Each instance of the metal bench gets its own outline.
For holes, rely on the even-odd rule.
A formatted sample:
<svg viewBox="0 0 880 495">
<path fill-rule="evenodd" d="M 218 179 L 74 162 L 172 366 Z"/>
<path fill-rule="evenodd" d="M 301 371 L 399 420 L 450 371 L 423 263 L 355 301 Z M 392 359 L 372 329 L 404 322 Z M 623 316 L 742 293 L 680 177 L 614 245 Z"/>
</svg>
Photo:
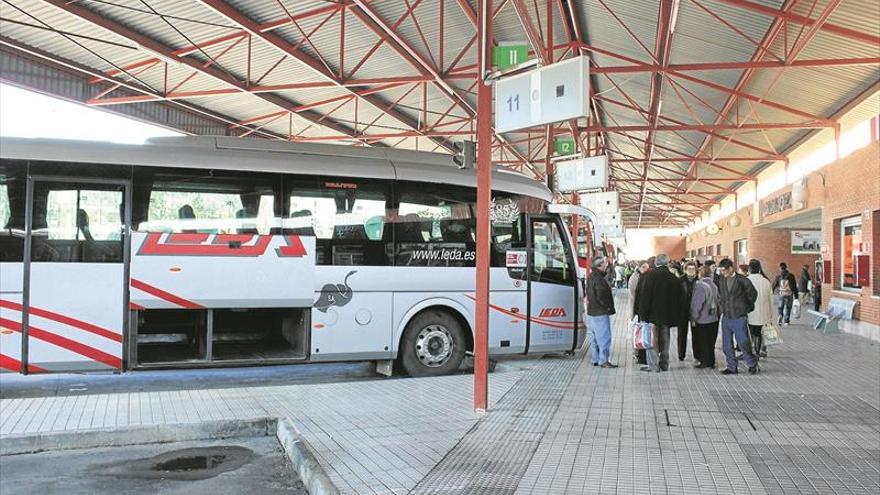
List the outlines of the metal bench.
<svg viewBox="0 0 880 495">
<path fill-rule="evenodd" d="M 822 330 L 823 334 L 830 331 L 834 332 L 839 331 L 839 320 L 852 320 L 854 311 L 857 301 L 848 299 L 832 297 L 828 303 L 828 308 L 827 312 L 822 312 L 811 310 L 807 312 L 817 317 L 813 324 L 813 329 Z"/>
</svg>

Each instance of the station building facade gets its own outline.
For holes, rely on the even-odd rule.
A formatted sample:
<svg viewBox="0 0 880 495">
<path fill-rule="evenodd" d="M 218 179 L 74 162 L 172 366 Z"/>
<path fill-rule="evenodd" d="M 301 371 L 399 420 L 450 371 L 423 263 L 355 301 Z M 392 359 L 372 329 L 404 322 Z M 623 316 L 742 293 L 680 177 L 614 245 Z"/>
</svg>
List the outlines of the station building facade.
<svg viewBox="0 0 880 495">
<path fill-rule="evenodd" d="M 779 262 L 785 262 L 796 277 L 806 264 L 812 276 L 820 268 L 822 278 L 821 309 L 826 312 L 831 298 L 854 301 L 853 321 L 840 323 L 842 329 L 880 340 L 880 143 L 878 139 L 878 117 L 872 117 L 869 126 L 870 137 L 861 142 L 859 148 L 809 173 L 745 207 L 740 208 L 712 222 L 719 227 L 718 233 L 710 234 L 705 228 L 692 232 L 686 239 L 686 253 L 693 257 L 730 258 L 737 264 L 745 264 L 752 258 L 760 260 L 768 277 L 772 279 L 779 271 Z"/>
</svg>

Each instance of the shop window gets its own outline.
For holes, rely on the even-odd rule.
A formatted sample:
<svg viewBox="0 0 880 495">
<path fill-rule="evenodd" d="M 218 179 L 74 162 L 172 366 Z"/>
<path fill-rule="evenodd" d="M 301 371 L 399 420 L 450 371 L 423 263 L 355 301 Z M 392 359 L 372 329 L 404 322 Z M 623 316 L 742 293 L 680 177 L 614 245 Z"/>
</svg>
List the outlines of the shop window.
<svg viewBox="0 0 880 495">
<path fill-rule="evenodd" d="M 866 274 L 860 272 L 860 268 L 862 272 L 867 268 L 862 261 L 864 255 L 869 253 L 862 253 L 863 245 L 863 231 L 861 217 L 853 217 L 841 221 L 840 236 L 841 234 L 841 249 L 840 254 L 842 287 L 845 289 L 860 289 L 862 285 L 861 282 Z"/>
<path fill-rule="evenodd" d="M 714 250 L 714 246 L 710 245 L 706 247 L 706 255 L 710 257 L 711 257 L 715 254 Z"/>
<path fill-rule="evenodd" d="M 734 246 L 736 263 L 738 265 L 748 264 L 748 239 L 741 239 L 734 242 Z"/>
<path fill-rule="evenodd" d="M 721 244 L 717 244 L 715 248 L 715 254 L 719 256 L 721 256 L 722 252 L 722 246 Z"/>
</svg>

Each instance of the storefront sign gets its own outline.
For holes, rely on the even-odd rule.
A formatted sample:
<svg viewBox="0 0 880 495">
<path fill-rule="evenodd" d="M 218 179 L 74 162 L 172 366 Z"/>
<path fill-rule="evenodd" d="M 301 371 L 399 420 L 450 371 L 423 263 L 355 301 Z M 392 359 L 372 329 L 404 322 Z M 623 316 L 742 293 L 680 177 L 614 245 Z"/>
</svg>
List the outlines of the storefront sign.
<svg viewBox="0 0 880 495">
<path fill-rule="evenodd" d="M 792 230 L 791 233 L 791 254 L 819 254 L 822 237 L 821 231 Z"/>
<path fill-rule="evenodd" d="M 791 192 L 786 192 L 772 199 L 763 201 L 762 206 L 762 212 L 765 217 L 791 208 Z"/>
</svg>

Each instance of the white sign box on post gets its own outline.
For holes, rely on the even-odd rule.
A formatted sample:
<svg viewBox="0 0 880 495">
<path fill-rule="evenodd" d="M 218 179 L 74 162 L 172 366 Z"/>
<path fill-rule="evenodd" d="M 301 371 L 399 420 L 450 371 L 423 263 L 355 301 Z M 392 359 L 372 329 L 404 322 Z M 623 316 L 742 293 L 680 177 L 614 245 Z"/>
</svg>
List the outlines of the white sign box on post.
<svg viewBox="0 0 880 495">
<path fill-rule="evenodd" d="M 622 224 L 608 224 L 606 225 L 600 225 L 596 227 L 600 235 L 604 235 L 608 238 L 624 237 L 625 233 Z"/>
<path fill-rule="evenodd" d="M 620 212 L 606 213 L 605 212 L 597 214 L 597 222 L 600 226 L 609 225 L 616 225 L 620 223 Z"/>
<path fill-rule="evenodd" d="M 597 214 L 608 213 L 614 213 L 619 211 L 619 193 L 616 191 L 610 191 L 606 192 L 597 192 L 584 194 L 580 195 L 580 199 L 581 205 Z"/>
<path fill-rule="evenodd" d="M 608 177 L 607 156 L 601 155 L 592 157 L 556 162 L 556 192 L 572 192 L 591 189 L 598 189 L 608 187 Z"/>
<path fill-rule="evenodd" d="M 500 79 L 495 83 L 495 131 L 501 133 L 578 118 L 586 117 L 589 113 L 589 65 L 587 56 L 580 56 L 524 73 Z"/>
</svg>

